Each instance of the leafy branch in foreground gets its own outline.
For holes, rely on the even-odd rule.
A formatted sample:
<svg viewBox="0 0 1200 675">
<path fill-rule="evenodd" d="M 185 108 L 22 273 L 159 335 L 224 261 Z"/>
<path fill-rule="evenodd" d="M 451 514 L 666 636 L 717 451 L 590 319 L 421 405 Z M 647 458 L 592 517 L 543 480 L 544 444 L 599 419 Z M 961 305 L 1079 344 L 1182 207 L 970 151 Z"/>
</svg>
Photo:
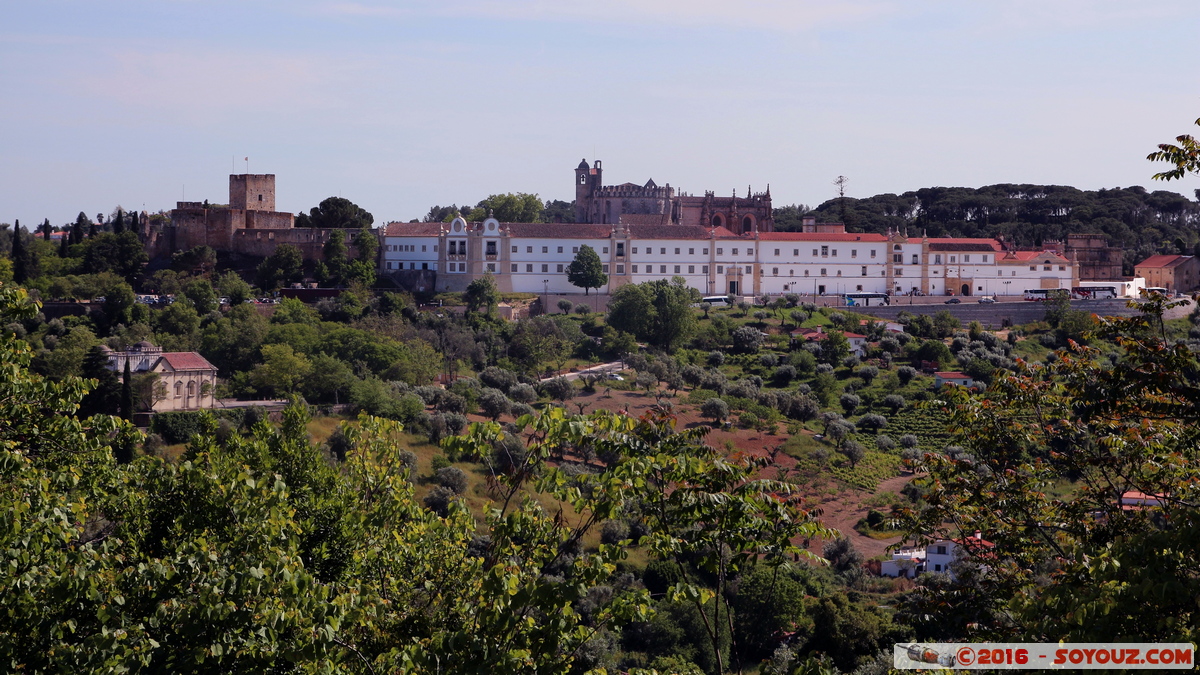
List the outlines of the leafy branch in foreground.
<svg viewBox="0 0 1200 675">
<path fill-rule="evenodd" d="M 1121 353 L 1111 358 L 1097 349 L 1072 343 L 1048 365 L 1021 364 L 1016 374 L 999 378 L 985 393 L 971 397 L 960 391 L 945 398 L 966 452 L 956 459 L 928 453 L 913 467 L 928 474 L 918 481 L 924 496 L 922 508 L 909 510 L 905 518 L 909 531 L 920 539 L 967 536 L 980 531 L 993 546 L 975 545 L 958 568 L 959 584 L 929 584 L 911 598 L 906 610 L 929 638 L 947 635 L 1045 641 L 1195 641 L 1200 635 L 1200 558 L 1200 419 L 1200 359 L 1187 345 L 1168 342 L 1162 331 L 1162 312 L 1174 305 L 1158 294 L 1140 305 L 1145 313 L 1129 319 L 1105 319 L 1095 335 L 1116 342 Z"/>
</svg>

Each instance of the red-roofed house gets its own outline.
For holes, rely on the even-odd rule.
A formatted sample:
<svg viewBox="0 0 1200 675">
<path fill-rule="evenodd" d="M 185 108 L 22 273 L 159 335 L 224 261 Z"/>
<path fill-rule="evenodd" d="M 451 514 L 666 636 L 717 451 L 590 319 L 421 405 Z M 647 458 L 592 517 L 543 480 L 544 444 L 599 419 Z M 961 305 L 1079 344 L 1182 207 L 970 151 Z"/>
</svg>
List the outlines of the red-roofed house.
<svg viewBox="0 0 1200 675">
<path fill-rule="evenodd" d="M 1181 255 L 1154 255 L 1135 265 L 1135 275 L 1145 278 L 1147 287 L 1156 288 L 1163 288 L 1173 292 L 1185 292 L 1193 290 L 1200 284 L 1200 257 Z"/>
<path fill-rule="evenodd" d="M 127 361 L 132 375 L 154 374 L 158 378 L 153 387 L 153 402 L 150 408 L 155 412 L 193 410 L 213 407 L 215 401 L 214 392 L 216 385 L 217 369 L 197 352 L 164 352 L 158 347 L 143 340 L 123 352 L 108 351 L 109 368 L 122 375 Z"/>
<path fill-rule="evenodd" d="M 826 339 L 828 335 L 821 326 L 811 328 L 800 328 L 791 332 L 793 339 L 802 341 L 809 340 L 820 341 Z M 866 335 L 850 332 L 842 332 L 847 339 L 852 353 L 862 358 L 865 354 L 867 339 Z"/>
<path fill-rule="evenodd" d="M 974 385 L 974 381 L 972 377 L 961 372 L 953 371 L 940 371 L 934 373 L 935 377 L 935 388 L 940 388 L 946 384 L 952 384 L 966 387 L 970 387 Z"/>
</svg>

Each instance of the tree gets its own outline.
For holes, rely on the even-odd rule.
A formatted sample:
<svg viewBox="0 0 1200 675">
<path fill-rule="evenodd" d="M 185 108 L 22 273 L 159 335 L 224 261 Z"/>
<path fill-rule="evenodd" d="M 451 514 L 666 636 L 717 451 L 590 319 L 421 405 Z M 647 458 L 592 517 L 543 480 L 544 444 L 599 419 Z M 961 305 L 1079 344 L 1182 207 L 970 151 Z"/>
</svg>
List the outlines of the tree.
<svg viewBox="0 0 1200 675">
<path fill-rule="evenodd" d="M 17 284 L 23 284 L 30 278 L 30 254 L 27 248 L 23 229 L 18 219 L 15 223 L 12 239 L 11 256 L 13 264 L 13 281 Z"/>
<path fill-rule="evenodd" d="M 69 237 L 71 245 L 79 244 L 83 242 L 85 235 L 85 230 L 91 226 L 91 222 L 88 216 L 84 213 L 80 212 L 77 217 L 76 221 L 72 224 Z"/>
<path fill-rule="evenodd" d="M 541 387 L 544 393 L 549 397 L 564 403 L 574 397 L 576 390 L 573 383 L 564 377 L 561 376 L 552 378 L 541 383 Z"/>
<path fill-rule="evenodd" d="M 207 314 L 217 309 L 217 305 L 218 297 L 211 283 L 204 279 L 198 279 L 191 282 L 185 287 L 184 292 L 185 296 L 191 301 L 197 313 L 202 315 Z"/>
<path fill-rule="evenodd" d="M 482 312 L 485 316 L 492 316 L 499 302 L 499 294 L 493 278 L 490 274 L 486 274 L 473 280 L 468 286 L 463 296 L 468 313 Z"/>
<path fill-rule="evenodd" d="M 852 470 L 865 456 L 865 449 L 859 442 L 852 440 L 848 440 L 841 446 L 841 452 L 846 456 L 850 463 Z"/>
<path fill-rule="evenodd" d="M 603 266 L 600 257 L 590 246 L 582 245 L 574 259 L 568 266 L 566 270 L 568 280 L 572 285 L 584 288 L 586 296 L 591 288 L 600 288 L 608 283 L 608 276 L 603 271 Z"/>
<path fill-rule="evenodd" d="M 217 286 L 222 296 L 227 298 L 230 305 L 234 307 L 244 304 L 247 300 L 251 298 L 252 290 L 249 284 L 243 280 L 237 272 L 230 270 L 225 273 L 219 278 Z"/>
<path fill-rule="evenodd" d="M 569 314 L 573 307 L 573 303 L 571 301 L 564 298 L 565 299 L 561 299 L 557 302 L 557 306 L 563 314 Z"/>
<path fill-rule="evenodd" d="M 535 194 L 519 193 L 505 193 L 492 195 L 479 202 L 473 210 L 467 215 L 467 220 L 474 221 L 481 221 L 488 217 L 493 217 L 502 222 L 530 223 L 542 222 L 541 215 L 544 208 L 539 196 Z"/>
<path fill-rule="evenodd" d="M 495 422 L 501 416 L 508 413 L 513 403 L 500 390 L 488 387 L 484 389 L 479 396 L 478 402 L 481 412 Z"/>
<path fill-rule="evenodd" d="M 262 346 L 261 350 L 263 361 L 251 371 L 250 381 L 261 391 L 282 395 L 294 393 L 311 371 L 312 365 L 304 355 L 295 353 L 291 346 L 267 344 Z"/>
<path fill-rule="evenodd" d="M 1119 351 L 1112 360 L 1098 348 L 1074 345 L 1057 352 L 1058 357 L 1046 365 L 1022 364 L 1014 374 L 998 377 L 984 394 L 950 391 L 951 424 L 969 423 L 959 442 L 967 452 L 956 457 L 928 453 L 914 468 L 930 473 L 916 481 L 928 512 L 905 511 L 906 529 L 923 540 L 947 534 L 964 538 L 964 559 L 954 572 L 960 582 L 953 587 L 930 583 L 911 598 L 906 614 L 916 617 L 954 592 L 958 603 L 935 629 L 945 634 L 1003 638 L 1049 637 L 1069 641 L 1193 639 L 1200 631 L 1193 600 L 1200 592 L 1200 562 L 1190 553 L 1200 540 L 1200 514 L 1192 498 L 1200 473 L 1194 430 L 1200 418 L 1199 362 L 1194 351 L 1166 340 L 1161 314 L 1175 304 L 1158 297 L 1142 304 L 1144 314 L 1124 319 L 1109 318 L 1096 337 L 1116 342 Z M 1077 481 L 1070 500 L 1047 494 L 1044 485 L 1063 480 Z M 933 521 L 953 512 L 955 528 Z"/>
<path fill-rule="evenodd" d="M 120 234 L 104 233 L 89 238 L 84 245 L 83 259 L 81 265 L 82 270 L 94 274 L 111 271 L 131 282 L 141 275 L 142 269 L 149 259 L 137 234 L 129 231 L 125 231 Z"/>
<path fill-rule="evenodd" d="M 347 199 L 340 197 L 329 197 L 322 201 L 317 207 L 313 207 L 307 215 L 302 213 L 297 216 L 295 227 L 309 227 L 323 229 L 358 229 L 369 228 L 374 222 L 373 215 Z"/>
<path fill-rule="evenodd" d="M 258 285 L 263 289 L 269 291 L 300 280 L 302 274 L 303 258 L 302 252 L 296 246 L 288 244 L 282 244 L 258 266 L 256 273 Z"/>
<path fill-rule="evenodd" d="M 1158 144 L 1159 150 L 1148 155 L 1147 159 L 1151 161 L 1173 164 L 1175 168 L 1152 175 L 1153 179 L 1167 181 L 1181 178 L 1187 173 L 1200 174 L 1200 143 L 1193 136 L 1185 134 L 1175 137 L 1178 145 L 1168 144 Z M 1195 124 L 1200 127 L 1200 119 L 1196 119 Z"/>
<path fill-rule="evenodd" d="M 616 330 L 632 335 L 638 339 L 646 339 L 650 332 L 654 311 L 652 297 L 649 287 L 645 284 L 627 284 L 620 287 L 613 293 L 608 306 L 607 324 Z"/>
<path fill-rule="evenodd" d="M 732 336 L 732 345 L 734 353 L 745 354 L 753 354 L 758 352 L 763 342 L 763 337 L 760 331 L 750 326 L 741 326 L 733 331 Z"/>
<path fill-rule="evenodd" d="M 345 242 L 345 234 L 340 230 L 331 230 L 323 249 L 323 263 L 327 272 L 325 282 L 331 285 L 344 285 L 346 280 L 348 264 L 348 252 Z"/>
<path fill-rule="evenodd" d="M 723 424 L 729 416 L 729 406 L 722 400 L 718 398 L 710 398 L 701 405 L 701 415 L 707 418 L 712 419 L 714 423 Z"/>
<path fill-rule="evenodd" d="M 822 552 L 823 556 L 836 571 L 844 572 L 863 564 L 863 555 L 857 551 L 852 542 L 848 538 L 839 537 L 825 544 Z"/>
<path fill-rule="evenodd" d="M 84 357 L 82 371 L 83 378 L 95 379 L 96 383 L 80 403 L 79 417 L 87 417 L 98 414 L 113 415 L 121 413 L 121 384 L 116 375 L 109 367 L 108 353 L 102 346 L 97 345 L 90 348 Z"/>
</svg>

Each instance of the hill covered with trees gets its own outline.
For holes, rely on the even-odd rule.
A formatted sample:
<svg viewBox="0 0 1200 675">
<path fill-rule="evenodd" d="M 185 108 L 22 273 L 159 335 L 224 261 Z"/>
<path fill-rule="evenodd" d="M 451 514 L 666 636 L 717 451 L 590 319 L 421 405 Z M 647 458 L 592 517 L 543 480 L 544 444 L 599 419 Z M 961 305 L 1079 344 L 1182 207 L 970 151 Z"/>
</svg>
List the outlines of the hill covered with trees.
<svg viewBox="0 0 1200 675">
<path fill-rule="evenodd" d="M 1072 233 L 1101 233 L 1109 236 L 1112 244 L 1125 248 L 1125 273 L 1132 273 L 1134 263 L 1156 253 L 1196 253 L 1200 242 L 1200 204 L 1180 194 L 1161 190 L 1149 191 L 1140 186 L 1085 191 L 1069 186 L 1017 184 L 998 184 L 978 188 L 956 187 L 930 187 L 898 194 L 888 193 L 861 199 L 847 197 L 828 200 L 812 210 L 820 221 L 844 221 L 849 231 L 878 232 L 907 229 L 910 235 L 977 237 L 1003 237 L 1021 247 L 1037 247 L 1045 241 L 1062 239 Z M 777 230 L 798 229 L 804 206 L 775 208 Z"/>
</svg>

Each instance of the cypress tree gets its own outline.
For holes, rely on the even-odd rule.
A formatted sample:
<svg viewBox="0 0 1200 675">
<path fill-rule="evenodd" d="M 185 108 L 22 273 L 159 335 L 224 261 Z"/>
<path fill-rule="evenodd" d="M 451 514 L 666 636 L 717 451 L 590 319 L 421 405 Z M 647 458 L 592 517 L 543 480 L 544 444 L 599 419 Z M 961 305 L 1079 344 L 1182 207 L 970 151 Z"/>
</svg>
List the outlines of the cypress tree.
<svg viewBox="0 0 1200 675">
<path fill-rule="evenodd" d="M 43 235 L 43 239 L 46 241 L 50 241 L 52 228 L 47 217 L 41 227 Z"/>
<path fill-rule="evenodd" d="M 97 236 L 98 232 L 96 224 L 92 223 L 89 228 L 88 235 L 89 238 L 93 238 Z"/>
<path fill-rule="evenodd" d="M 17 284 L 24 284 L 28 279 L 28 256 L 25 249 L 25 244 L 23 236 L 23 230 L 18 220 L 16 220 L 13 235 L 11 253 L 11 258 L 13 266 L 13 281 Z"/>
<path fill-rule="evenodd" d="M 140 216 L 139 212 L 135 211 L 130 214 L 131 219 L 129 229 L 140 236 L 141 235 Z"/>
<path fill-rule="evenodd" d="M 75 245 L 83 242 L 84 237 L 84 225 L 90 222 L 87 216 L 82 212 L 80 212 L 71 228 L 70 237 L 70 244 Z"/>
<path fill-rule="evenodd" d="M 118 209 L 116 217 L 112 222 L 112 230 L 114 234 L 120 234 L 125 231 L 124 214 L 122 210 Z"/>
<path fill-rule="evenodd" d="M 69 252 L 68 248 L 69 244 L 69 232 L 64 232 L 60 240 L 59 253 L 60 258 L 66 258 L 69 256 Z"/>
<path fill-rule="evenodd" d="M 131 371 L 128 358 L 126 359 L 124 367 L 120 405 L 120 414 L 123 419 L 130 421 L 133 419 L 133 399 Z"/>
</svg>

